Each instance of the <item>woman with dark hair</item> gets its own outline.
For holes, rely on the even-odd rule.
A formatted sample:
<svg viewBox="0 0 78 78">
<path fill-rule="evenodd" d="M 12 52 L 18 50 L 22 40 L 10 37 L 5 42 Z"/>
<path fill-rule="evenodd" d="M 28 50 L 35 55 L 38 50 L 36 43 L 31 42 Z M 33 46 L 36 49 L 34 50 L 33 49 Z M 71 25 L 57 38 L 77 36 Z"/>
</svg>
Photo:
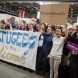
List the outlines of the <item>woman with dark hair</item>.
<svg viewBox="0 0 78 78">
<path fill-rule="evenodd" d="M 47 74 L 49 71 L 49 59 L 47 57 L 51 50 L 52 46 L 52 40 L 54 36 L 54 34 L 52 28 L 53 27 L 48 27 L 45 34 L 44 33 L 44 37 L 42 49 L 43 55 L 42 54 L 43 58 L 43 61 L 42 59 L 43 63 L 42 70 L 44 74 L 44 75 L 48 75 Z"/>
<path fill-rule="evenodd" d="M 47 28 L 45 23 L 43 23 L 42 22 L 41 27 L 39 31 L 42 33 L 44 32 L 45 33 Z"/>
<path fill-rule="evenodd" d="M 41 25 L 41 29 L 39 30 L 41 34 L 39 38 L 39 43 L 37 51 L 37 56 L 36 65 L 36 69 L 37 73 L 40 73 L 42 70 L 42 61 L 43 57 L 41 57 L 42 55 L 42 47 L 43 43 L 44 35 L 46 31 L 46 26 L 43 22 Z"/>
<path fill-rule="evenodd" d="M 43 32 L 40 30 L 42 33 L 40 37 L 38 50 L 37 63 L 37 71 L 39 71 L 42 75 L 42 72 L 45 76 L 49 70 L 49 65 L 48 58 L 47 57 L 51 49 L 52 45 L 52 37 L 53 39 L 52 29 L 53 28 L 49 27 L 48 26 L 47 31 L 44 24 L 43 25 L 42 23 L 41 28 L 43 31 Z M 46 31 L 46 32 L 45 33 L 45 31 Z"/>
<path fill-rule="evenodd" d="M 66 25 L 66 30 L 65 37 L 62 37 L 62 29 L 61 28 L 57 28 L 55 32 L 56 36 L 54 37 L 52 41 L 53 41 L 53 46 L 51 50 L 49 55 L 48 55 L 50 63 L 50 78 L 58 78 L 58 69 L 61 62 L 62 53 L 65 40 L 67 37 L 67 27 Z"/>
</svg>

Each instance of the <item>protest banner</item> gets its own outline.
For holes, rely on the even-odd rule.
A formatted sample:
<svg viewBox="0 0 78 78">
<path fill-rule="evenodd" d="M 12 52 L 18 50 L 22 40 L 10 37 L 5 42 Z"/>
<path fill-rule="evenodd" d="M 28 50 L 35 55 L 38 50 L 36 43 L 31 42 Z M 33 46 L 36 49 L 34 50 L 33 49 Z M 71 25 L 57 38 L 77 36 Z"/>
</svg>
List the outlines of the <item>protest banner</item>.
<svg viewBox="0 0 78 78">
<path fill-rule="evenodd" d="M 23 66 L 27 68 L 29 68 L 33 70 L 37 69 L 36 68 L 36 59 L 37 51 L 38 43 L 39 35 L 41 34 L 34 32 L 21 31 L 19 30 L 20 31 L 14 30 L 15 31 L 7 30 L 0 30 L 0 59 L 11 63 Z"/>
</svg>

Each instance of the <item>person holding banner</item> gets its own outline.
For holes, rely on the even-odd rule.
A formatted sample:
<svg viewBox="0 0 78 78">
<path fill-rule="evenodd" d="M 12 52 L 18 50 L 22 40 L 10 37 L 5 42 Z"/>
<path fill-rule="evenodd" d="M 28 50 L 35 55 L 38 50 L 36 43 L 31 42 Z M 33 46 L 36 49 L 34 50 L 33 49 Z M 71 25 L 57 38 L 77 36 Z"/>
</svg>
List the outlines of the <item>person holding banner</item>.
<svg viewBox="0 0 78 78">
<path fill-rule="evenodd" d="M 44 35 L 46 31 L 46 27 L 45 23 L 42 23 L 41 26 L 40 32 L 41 34 L 39 38 L 38 49 L 37 50 L 37 54 L 36 67 L 36 72 L 39 74 L 43 73 L 42 72 L 42 61 L 43 57 L 41 57 L 42 55 L 42 47 L 43 43 Z"/>
<path fill-rule="evenodd" d="M 31 20 L 28 24 L 28 31 L 35 32 L 37 31 L 34 29 L 34 22 L 32 21 Z"/>
<path fill-rule="evenodd" d="M 68 32 L 67 32 L 67 25 L 66 25 L 66 32 L 65 32 L 65 37 L 62 37 L 62 29 L 61 28 L 58 28 L 56 29 L 55 34 L 57 35 L 52 40 L 53 41 L 53 46 L 52 49 L 51 49 L 50 54 L 48 56 L 49 57 L 49 62 L 50 62 L 50 78 L 58 78 L 58 69 L 61 62 L 62 52 L 63 51 L 63 47 L 66 39 L 67 39 L 67 36 L 68 36 Z M 54 72 L 54 75 L 53 75 Z M 54 77 L 53 77 L 54 76 Z"/>
<path fill-rule="evenodd" d="M 17 26 L 15 22 L 15 18 L 13 17 L 11 17 L 12 24 L 10 25 L 12 25 L 12 29 L 16 29 Z"/>
</svg>

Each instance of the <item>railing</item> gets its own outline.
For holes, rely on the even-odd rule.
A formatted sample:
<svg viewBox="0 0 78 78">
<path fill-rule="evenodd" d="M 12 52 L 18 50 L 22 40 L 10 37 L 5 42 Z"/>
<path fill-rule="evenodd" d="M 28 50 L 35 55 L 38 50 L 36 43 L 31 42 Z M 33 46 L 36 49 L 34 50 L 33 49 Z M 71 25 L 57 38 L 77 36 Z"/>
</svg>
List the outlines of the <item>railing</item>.
<svg viewBox="0 0 78 78">
<path fill-rule="evenodd" d="M 14 11 L 10 10 L 6 8 L 4 8 L 0 6 L 0 11 L 13 15 L 17 16 L 18 13 Z"/>
</svg>

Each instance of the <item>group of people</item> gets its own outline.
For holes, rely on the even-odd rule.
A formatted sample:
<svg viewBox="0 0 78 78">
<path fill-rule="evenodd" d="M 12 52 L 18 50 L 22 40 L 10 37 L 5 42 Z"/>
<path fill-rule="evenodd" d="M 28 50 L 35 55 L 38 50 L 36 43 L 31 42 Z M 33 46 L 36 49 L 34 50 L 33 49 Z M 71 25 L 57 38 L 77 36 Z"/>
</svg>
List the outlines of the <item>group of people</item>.
<svg viewBox="0 0 78 78">
<path fill-rule="evenodd" d="M 77 71 L 78 73 L 78 54 L 74 52 L 67 48 L 67 42 L 69 41 L 77 45 L 78 45 L 78 25 L 74 26 L 73 26 L 70 28 L 69 29 L 67 23 L 64 27 L 60 26 L 52 25 L 48 24 L 46 25 L 45 23 L 41 23 L 39 19 L 38 19 L 35 21 L 33 17 L 30 22 L 28 24 L 24 23 L 24 27 L 22 28 L 20 28 L 19 27 L 19 26 L 20 25 L 15 22 L 15 18 L 13 17 L 11 17 L 11 18 L 6 21 L 6 22 L 3 20 L 0 21 L 0 29 L 11 30 L 15 30 L 19 29 L 20 30 L 24 30 L 34 32 L 40 32 L 41 34 L 39 38 L 39 40 L 37 52 L 36 68 L 36 72 L 40 74 L 49 75 L 50 72 L 50 78 L 59 78 L 57 77 L 62 78 L 78 78 Z M 67 69 L 66 67 L 67 65 Z"/>
<path fill-rule="evenodd" d="M 38 73 L 42 73 L 46 75 L 49 71 L 50 69 L 50 78 L 59 78 L 57 77 L 62 78 L 77 78 L 78 76 L 77 74 L 78 70 L 78 56 L 77 52 L 74 52 L 67 48 L 67 44 L 69 41 L 77 45 L 78 45 L 78 25 L 74 25 L 70 28 L 68 30 L 68 26 L 67 24 L 63 27 L 59 27 L 52 25 L 51 27 L 50 25 L 46 27 L 45 23 L 44 25 L 43 23 L 41 26 L 41 31 L 42 35 L 41 33 L 39 40 L 39 44 L 37 58 L 37 69 Z"/>
<path fill-rule="evenodd" d="M 5 19 L 1 20 L 0 21 L 0 29 L 11 30 L 20 30 L 31 31 L 36 32 L 40 29 L 38 28 L 40 23 L 38 18 L 36 21 L 35 18 L 33 18 L 28 22 L 26 22 L 23 20 L 18 21 L 20 22 L 16 21 L 15 17 L 12 17 L 6 20 Z"/>
<path fill-rule="evenodd" d="M 10 18 L 5 21 L 5 19 L 1 20 L 0 21 L 0 29 L 10 30 L 14 30 L 15 29 L 17 25 L 16 24 L 15 19 L 16 18 L 12 17 Z"/>
</svg>

